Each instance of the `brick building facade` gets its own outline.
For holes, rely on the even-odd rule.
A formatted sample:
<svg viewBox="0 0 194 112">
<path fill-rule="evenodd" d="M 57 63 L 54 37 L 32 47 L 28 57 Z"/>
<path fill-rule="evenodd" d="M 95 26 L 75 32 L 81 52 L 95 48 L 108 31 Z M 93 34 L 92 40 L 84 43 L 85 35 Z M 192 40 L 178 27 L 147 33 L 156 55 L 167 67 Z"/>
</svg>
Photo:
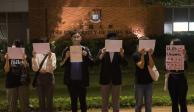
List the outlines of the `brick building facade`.
<svg viewBox="0 0 194 112">
<path fill-rule="evenodd" d="M 163 34 L 164 16 L 164 7 L 157 5 L 152 6 L 150 5 L 146 5 L 139 0 L 55 0 L 57 1 L 51 0 L 29 0 L 29 19 L 30 35 L 31 39 L 42 37 L 48 37 L 52 39 L 65 38 L 69 38 L 68 32 L 75 29 L 78 29 L 83 32 L 85 38 L 103 38 L 106 33 L 110 31 L 118 33 L 120 37 L 129 37 L 133 34 L 140 36 L 146 35 L 147 36 L 155 34 Z"/>
</svg>

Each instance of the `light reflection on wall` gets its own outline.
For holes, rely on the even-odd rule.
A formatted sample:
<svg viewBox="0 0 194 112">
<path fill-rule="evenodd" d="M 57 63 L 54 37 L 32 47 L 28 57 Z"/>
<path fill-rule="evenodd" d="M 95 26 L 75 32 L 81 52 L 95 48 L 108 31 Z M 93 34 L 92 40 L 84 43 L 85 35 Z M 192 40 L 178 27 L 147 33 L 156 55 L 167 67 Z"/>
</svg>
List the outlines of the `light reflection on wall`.
<svg viewBox="0 0 194 112">
<path fill-rule="evenodd" d="M 132 30 L 133 34 L 134 34 L 138 37 L 136 38 L 140 38 L 144 36 L 145 36 L 145 32 L 143 27 L 137 26 L 133 25 L 135 26 L 132 26 Z"/>
</svg>

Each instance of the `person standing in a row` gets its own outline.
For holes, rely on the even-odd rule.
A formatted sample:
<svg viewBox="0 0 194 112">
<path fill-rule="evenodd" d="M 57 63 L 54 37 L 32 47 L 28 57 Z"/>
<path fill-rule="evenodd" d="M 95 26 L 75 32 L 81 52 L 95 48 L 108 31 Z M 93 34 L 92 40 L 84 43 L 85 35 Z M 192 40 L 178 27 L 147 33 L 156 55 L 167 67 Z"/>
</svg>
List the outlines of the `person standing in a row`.
<svg viewBox="0 0 194 112">
<path fill-rule="evenodd" d="M 80 46 L 82 50 L 82 62 L 71 62 L 70 57 L 71 59 L 70 52 L 70 46 L 66 47 L 62 55 L 62 60 L 60 64 L 63 68 L 64 66 L 64 82 L 67 86 L 70 95 L 71 101 L 71 108 L 72 112 L 78 112 L 78 108 L 77 106 L 78 100 L 79 98 L 81 112 L 87 112 L 87 104 L 86 100 L 87 88 L 89 85 L 89 72 L 88 67 L 93 63 L 93 59 L 91 54 L 89 48 L 86 47 L 81 45 L 81 42 L 82 38 L 79 32 L 72 32 L 71 37 L 72 43 L 73 45 L 71 46 Z"/>
<path fill-rule="evenodd" d="M 169 70 L 167 74 L 168 88 L 172 103 L 172 112 L 188 112 L 187 107 L 186 99 L 188 90 L 188 85 L 187 80 L 185 74 L 185 70 Z M 170 45 L 184 45 L 180 39 L 173 39 L 170 43 Z M 184 58 L 185 56 L 184 62 L 185 66 L 184 64 L 184 69 L 187 69 L 188 65 L 187 64 L 187 58 L 186 51 L 187 50 L 183 49 L 183 55 L 185 55 Z M 179 106 L 180 104 L 180 108 L 179 110 Z"/>
<path fill-rule="evenodd" d="M 28 63 L 26 59 L 27 58 L 26 54 L 23 55 L 23 59 L 9 59 L 9 57 L 7 53 L 5 56 L 6 62 L 4 68 L 6 76 L 6 87 L 7 91 L 8 103 L 9 108 L 8 111 L 11 112 L 17 112 L 17 103 L 19 99 L 20 106 L 21 108 L 21 112 L 29 112 L 28 108 L 29 104 L 29 84 L 30 80 L 27 80 L 27 76 L 29 78 L 27 71 L 28 67 Z M 18 40 L 17 40 L 12 44 L 12 48 L 18 48 L 22 47 L 21 42 Z M 22 75 L 26 75 L 26 79 L 21 79 L 24 78 Z"/>
<path fill-rule="evenodd" d="M 135 112 L 141 112 L 143 104 L 143 100 L 144 98 L 145 106 L 145 112 L 152 112 L 152 85 L 153 80 L 149 72 L 148 67 L 148 66 L 152 68 L 153 68 L 154 64 L 154 62 L 152 56 L 153 50 L 151 49 L 150 48 L 147 52 L 146 49 L 141 49 L 137 48 L 137 53 L 136 51 L 133 55 L 133 59 L 135 63 L 135 98 L 136 102 L 135 107 Z"/>
<path fill-rule="evenodd" d="M 122 79 L 121 65 L 127 65 L 127 62 L 124 57 L 124 49 L 122 48 L 121 47 L 120 52 L 108 52 L 107 53 L 106 48 L 102 48 L 99 53 L 99 55 L 98 57 L 101 63 L 100 80 L 101 89 L 102 105 L 102 112 L 108 112 L 109 108 L 109 100 L 110 92 L 112 96 L 113 112 L 119 112 L 120 104 L 119 100 L 120 94 L 121 89 Z M 107 39 L 116 40 L 117 38 L 117 37 L 116 33 L 110 33 L 107 35 Z"/>
<path fill-rule="evenodd" d="M 54 71 L 56 68 L 56 57 L 55 53 L 54 53 L 50 51 L 46 54 L 43 54 L 37 53 L 33 51 L 32 64 L 32 68 L 34 72 L 37 72 L 39 69 L 39 73 L 37 79 L 37 88 L 39 100 L 39 104 L 40 112 L 53 112 L 53 100 L 54 82 L 55 82 L 54 75 Z M 42 41 L 41 42 L 42 44 Z"/>
</svg>

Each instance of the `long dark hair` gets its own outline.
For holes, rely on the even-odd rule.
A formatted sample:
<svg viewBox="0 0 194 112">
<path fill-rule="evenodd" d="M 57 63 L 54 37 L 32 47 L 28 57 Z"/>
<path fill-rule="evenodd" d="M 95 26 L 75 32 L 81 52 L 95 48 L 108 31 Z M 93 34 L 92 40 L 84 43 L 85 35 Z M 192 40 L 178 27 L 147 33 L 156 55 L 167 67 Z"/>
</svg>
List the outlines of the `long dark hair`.
<svg viewBox="0 0 194 112">
<path fill-rule="evenodd" d="M 180 40 L 182 39 L 174 38 L 176 39 L 172 39 L 170 43 L 170 44 L 175 45 L 184 45 L 184 43 Z"/>
<path fill-rule="evenodd" d="M 13 46 L 14 45 L 17 47 L 22 47 L 22 44 L 20 40 L 16 40 L 13 42 Z"/>
</svg>

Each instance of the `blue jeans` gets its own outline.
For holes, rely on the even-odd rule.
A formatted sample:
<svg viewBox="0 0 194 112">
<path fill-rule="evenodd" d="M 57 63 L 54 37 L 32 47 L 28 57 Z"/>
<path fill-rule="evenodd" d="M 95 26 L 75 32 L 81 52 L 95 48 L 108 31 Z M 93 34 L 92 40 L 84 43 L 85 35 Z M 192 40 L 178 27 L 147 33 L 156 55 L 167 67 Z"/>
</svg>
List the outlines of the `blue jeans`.
<svg viewBox="0 0 194 112">
<path fill-rule="evenodd" d="M 141 112 L 141 111 L 143 104 L 143 100 L 144 98 L 145 106 L 145 112 L 151 112 L 152 110 L 152 83 L 150 84 L 135 84 L 135 97 L 136 103 L 135 108 L 135 112 Z"/>
</svg>

